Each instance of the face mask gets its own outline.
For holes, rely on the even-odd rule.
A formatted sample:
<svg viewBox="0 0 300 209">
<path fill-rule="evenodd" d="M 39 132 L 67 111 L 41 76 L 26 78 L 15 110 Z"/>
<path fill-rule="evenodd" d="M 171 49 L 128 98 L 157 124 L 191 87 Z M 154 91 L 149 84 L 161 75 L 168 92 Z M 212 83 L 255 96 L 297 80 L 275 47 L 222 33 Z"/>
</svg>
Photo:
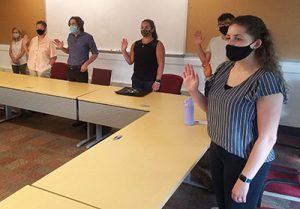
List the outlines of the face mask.
<svg viewBox="0 0 300 209">
<path fill-rule="evenodd" d="M 254 50 L 249 46 L 255 42 L 253 42 L 247 46 L 240 47 L 232 45 L 226 45 L 226 56 L 227 56 L 229 60 L 234 61 L 238 61 L 243 59 L 250 55 L 250 53 Z"/>
<path fill-rule="evenodd" d="M 70 28 L 70 32 L 74 34 L 75 33 L 77 32 L 78 28 L 77 26 L 71 25 Z"/>
<path fill-rule="evenodd" d="M 219 26 L 219 31 L 224 35 L 226 35 L 228 31 L 229 27 L 230 26 L 221 26 L 220 28 Z"/>
<path fill-rule="evenodd" d="M 36 31 L 38 35 L 43 35 L 45 32 L 45 30 L 39 29 L 37 30 Z"/>
<path fill-rule="evenodd" d="M 20 36 L 20 34 L 18 33 L 13 33 L 13 35 L 12 35 L 14 39 L 18 39 Z"/>
<path fill-rule="evenodd" d="M 151 35 L 151 31 L 149 30 L 141 30 L 141 33 L 143 37 L 147 37 Z"/>
</svg>

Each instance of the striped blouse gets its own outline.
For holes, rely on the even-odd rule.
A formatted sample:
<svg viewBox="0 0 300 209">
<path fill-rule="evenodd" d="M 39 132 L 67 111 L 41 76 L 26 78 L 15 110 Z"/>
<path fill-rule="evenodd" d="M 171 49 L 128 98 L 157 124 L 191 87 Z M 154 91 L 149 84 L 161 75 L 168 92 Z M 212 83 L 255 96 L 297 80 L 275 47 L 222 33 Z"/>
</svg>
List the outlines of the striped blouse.
<svg viewBox="0 0 300 209">
<path fill-rule="evenodd" d="M 254 144 L 258 137 L 257 116 L 256 101 L 261 97 L 273 94 L 282 93 L 284 98 L 284 104 L 287 100 L 286 89 L 284 83 L 274 72 L 268 71 L 262 68 L 257 71 L 238 86 L 230 88 L 225 88 L 229 74 L 235 62 L 227 61 L 220 65 L 214 75 L 209 81 L 209 90 L 206 95 L 208 99 L 207 113 L 208 127 L 208 132 L 213 142 L 233 154 L 246 159 L 248 158 Z M 268 156 L 266 162 L 272 161 L 275 157 L 273 149 Z"/>
</svg>

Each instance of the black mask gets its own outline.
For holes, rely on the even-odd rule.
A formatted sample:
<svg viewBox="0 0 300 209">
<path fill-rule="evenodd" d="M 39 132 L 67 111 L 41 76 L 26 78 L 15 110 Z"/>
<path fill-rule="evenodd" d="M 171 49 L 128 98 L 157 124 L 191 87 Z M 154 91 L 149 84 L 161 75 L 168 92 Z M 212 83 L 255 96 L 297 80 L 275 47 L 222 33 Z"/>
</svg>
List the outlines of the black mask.
<svg viewBox="0 0 300 209">
<path fill-rule="evenodd" d="M 253 50 L 250 46 L 253 42 L 247 46 L 237 47 L 239 46 L 230 45 L 226 45 L 226 56 L 227 56 L 229 60 L 234 61 L 238 61 L 243 59 L 250 55 L 250 54 Z"/>
<path fill-rule="evenodd" d="M 37 30 L 36 31 L 38 35 L 43 35 L 45 32 L 45 30 L 39 29 Z"/>
<path fill-rule="evenodd" d="M 151 31 L 149 30 L 141 30 L 141 33 L 143 37 L 147 37 L 151 35 Z"/>
<path fill-rule="evenodd" d="M 224 35 L 226 35 L 228 31 L 229 27 L 230 26 L 221 26 L 220 28 L 219 26 L 219 31 Z"/>
</svg>

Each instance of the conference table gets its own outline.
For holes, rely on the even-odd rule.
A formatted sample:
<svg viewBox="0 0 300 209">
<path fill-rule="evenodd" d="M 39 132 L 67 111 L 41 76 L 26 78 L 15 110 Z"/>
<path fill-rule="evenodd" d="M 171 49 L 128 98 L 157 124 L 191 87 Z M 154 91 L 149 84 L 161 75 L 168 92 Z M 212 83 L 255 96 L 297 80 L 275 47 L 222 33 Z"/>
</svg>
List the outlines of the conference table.
<svg viewBox="0 0 300 209">
<path fill-rule="evenodd" d="M 0 207 L 2 209 L 95 209 L 95 207 L 87 205 L 83 203 L 65 198 L 58 195 L 52 194 L 46 191 L 41 190 L 31 186 L 26 186 L 21 189 L 1 202 Z"/>
<path fill-rule="evenodd" d="M 80 202 L 93 207 L 107 209 L 141 209 L 153 209 L 162 208 L 208 148 L 210 141 L 207 131 L 207 126 L 199 124 L 191 126 L 183 125 L 183 103 L 187 96 L 153 92 L 144 97 L 131 97 L 118 95 L 114 92 L 120 88 L 109 86 L 99 86 L 94 90 L 77 97 L 78 119 L 85 122 L 116 127 L 121 129 L 107 138 L 33 184 L 34 187 L 65 198 Z M 196 119 L 205 121 L 205 114 L 196 108 Z M 90 84 L 84 84 L 85 88 L 89 89 Z"/>
<path fill-rule="evenodd" d="M 44 113 L 67 118 L 76 120 L 78 118 L 77 103 L 77 98 L 85 94 L 89 93 L 98 89 L 98 85 L 88 85 L 80 83 L 39 77 L 27 76 L 29 75 L 16 74 L 5 72 L 0 72 L 0 104 L 4 104 L 6 107 L 11 106 Z M 10 119 L 11 115 L 12 114 L 6 113 L 6 119 Z M 7 109 L 5 110 L 9 111 L 11 110 Z"/>
</svg>

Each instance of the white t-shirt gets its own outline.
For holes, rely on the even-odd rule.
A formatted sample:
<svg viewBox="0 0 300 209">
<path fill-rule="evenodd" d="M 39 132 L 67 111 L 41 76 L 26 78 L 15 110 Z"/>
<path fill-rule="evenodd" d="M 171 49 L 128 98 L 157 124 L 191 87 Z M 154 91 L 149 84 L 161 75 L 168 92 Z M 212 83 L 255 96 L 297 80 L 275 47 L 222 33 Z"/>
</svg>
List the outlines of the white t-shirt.
<svg viewBox="0 0 300 209">
<path fill-rule="evenodd" d="M 210 62 L 212 69 L 213 73 L 215 73 L 217 67 L 222 63 L 228 60 L 228 59 L 226 56 L 226 49 L 227 41 L 222 39 L 222 36 L 218 36 L 211 39 L 208 45 L 207 50 L 208 51 L 211 53 L 211 57 Z"/>
<path fill-rule="evenodd" d="M 22 49 L 23 39 L 22 39 L 18 41 L 12 41 L 11 48 L 12 50 L 12 54 L 16 57 L 20 53 Z M 27 60 L 25 52 L 22 57 L 19 59 L 19 63 L 18 65 L 22 65 L 27 63 Z M 12 66 L 13 65 L 17 65 L 18 64 L 16 64 L 11 61 Z"/>
</svg>

